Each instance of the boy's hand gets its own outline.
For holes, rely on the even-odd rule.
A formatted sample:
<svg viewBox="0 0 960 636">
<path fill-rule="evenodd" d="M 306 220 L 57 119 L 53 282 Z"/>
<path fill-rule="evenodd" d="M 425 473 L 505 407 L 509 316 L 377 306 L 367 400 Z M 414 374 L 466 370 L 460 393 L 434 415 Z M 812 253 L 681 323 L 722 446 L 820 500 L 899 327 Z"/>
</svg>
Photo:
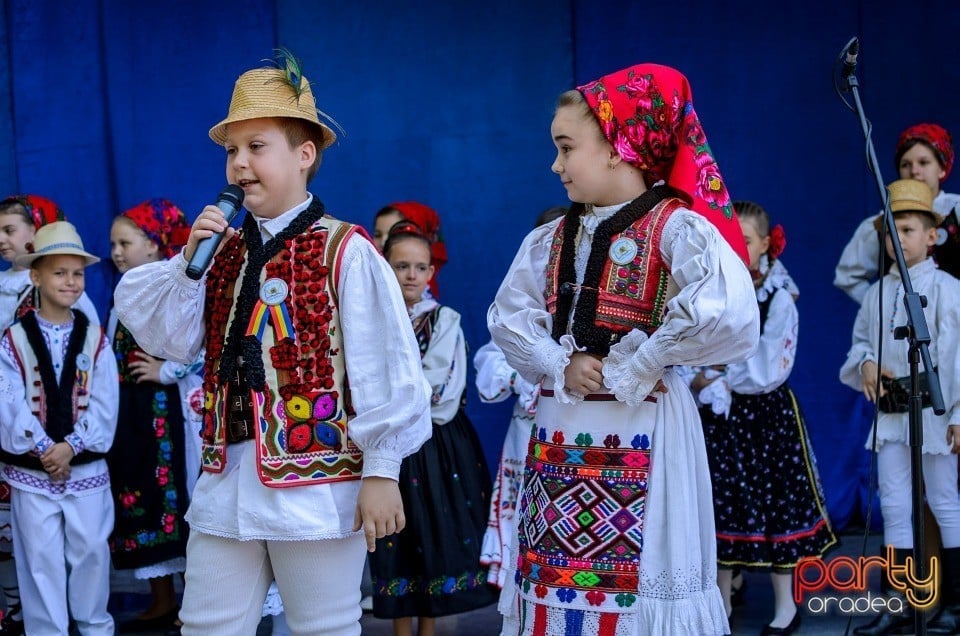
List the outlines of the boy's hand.
<svg viewBox="0 0 960 636">
<path fill-rule="evenodd" d="M 564 387 L 567 391 L 585 395 L 596 392 L 601 388 L 603 380 L 602 371 L 603 363 L 599 358 L 591 354 L 583 352 L 575 352 L 570 357 L 570 361 L 564 371 Z"/>
<path fill-rule="evenodd" d="M 362 479 L 355 516 L 354 531 L 363 528 L 368 551 L 375 552 L 376 539 L 400 532 L 406 526 L 401 496 L 397 482 L 391 479 L 382 477 L 367 477 Z"/>
<path fill-rule="evenodd" d="M 867 360 L 863 363 L 860 368 L 863 392 L 867 399 L 872 402 L 876 402 L 878 398 L 876 393 L 878 380 L 878 366 L 874 361 Z M 893 374 L 887 369 L 883 367 L 879 372 L 883 377 L 893 378 Z M 886 390 L 881 383 L 879 397 L 886 395 Z"/>
<path fill-rule="evenodd" d="M 141 351 L 137 351 L 134 355 L 138 358 L 129 364 L 132 373 L 137 379 L 137 383 L 152 381 L 160 384 L 160 370 L 163 364 L 163 360 L 155 358 Z"/>
<path fill-rule="evenodd" d="M 224 239 L 218 247 L 218 251 L 235 234 L 236 230 L 227 224 L 222 210 L 213 205 L 206 205 L 193 224 L 188 241 L 183 253 L 187 261 L 191 259 L 200 240 L 207 238 L 217 233 L 225 232 Z"/>
<path fill-rule="evenodd" d="M 960 425 L 950 425 L 947 427 L 946 438 L 947 442 L 952 445 L 951 452 L 955 454 L 960 454 Z"/>
<path fill-rule="evenodd" d="M 40 457 L 41 462 L 44 469 L 49 474 L 54 477 L 58 474 L 66 473 L 67 478 L 70 472 L 70 462 L 74 456 L 73 448 L 66 442 L 58 442 L 45 451 Z"/>
</svg>

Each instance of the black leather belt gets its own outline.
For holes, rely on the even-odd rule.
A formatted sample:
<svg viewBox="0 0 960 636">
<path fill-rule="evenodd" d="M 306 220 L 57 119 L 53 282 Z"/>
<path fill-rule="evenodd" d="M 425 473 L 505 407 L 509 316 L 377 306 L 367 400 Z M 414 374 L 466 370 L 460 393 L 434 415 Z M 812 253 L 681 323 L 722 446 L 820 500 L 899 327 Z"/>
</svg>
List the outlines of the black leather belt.
<svg viewBox="0 0 960 636">
<path fill-rule="evenodd" d="M 234 377 L 231 381 L 227 394 L 226 433 L 226 440 L 228 444 L 241 442 L 255 437 L 253 401 L 242 369 L 238 368 Z"/>
</svg>

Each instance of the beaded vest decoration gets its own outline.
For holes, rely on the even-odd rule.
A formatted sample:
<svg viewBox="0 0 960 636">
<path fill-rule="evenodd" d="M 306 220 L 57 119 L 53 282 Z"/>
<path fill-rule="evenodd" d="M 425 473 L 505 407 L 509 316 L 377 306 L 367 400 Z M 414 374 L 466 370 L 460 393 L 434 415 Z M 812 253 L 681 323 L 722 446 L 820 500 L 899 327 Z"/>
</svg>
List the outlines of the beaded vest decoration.
<svg viewBox="0 0 960 636">
<path fill-rule="evenodd" d="M 346 379 L 336 287 L 342 248 L 359 227 L 323 216 L 302 231 L 276 237 L 283 242 L 264 265 L 258 276 L 260 293 L 255 305 L 241 311 L 241 289 L 251 252 L 243 237 L 259 232 L 254 223 L 233 237 L 217 256 L 206 279 L 207 290 L 205 316 L 208 335 L 205 366 L 202 465 L 206 472 L 222 472 L 228 457 L 225 430 L 228 388 L 236 373 L 244 373 L 250 388 L 254 414 L 259 477 L 264 484 L 273 488 L 360 479 L 363 454 L 348 435 L 349 406 L 346 397 Z M 240 343 L 230 356 L 231 339 L 239 334 Z M 241 351 L 245 363 L 240 367 L 236 351 Z M 317 207 L 317 200 L 301 216 Z"/>
</svg>

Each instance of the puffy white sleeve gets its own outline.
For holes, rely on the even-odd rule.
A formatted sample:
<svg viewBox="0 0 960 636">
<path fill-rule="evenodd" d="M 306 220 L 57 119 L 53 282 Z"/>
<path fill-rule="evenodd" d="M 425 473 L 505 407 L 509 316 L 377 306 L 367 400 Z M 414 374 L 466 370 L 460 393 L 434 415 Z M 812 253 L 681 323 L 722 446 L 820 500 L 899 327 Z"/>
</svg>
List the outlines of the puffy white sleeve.
<svg viewBox="0 0 960 636">
<path fill-rule="evenodd" d="M 119 386 L 117 365 L 110 343 L 106 336 L 102 336 L 92 371 L 90 397 L 88 407 L 80 416 L 74 427 L 74 432 L 66 436 L 65 440 L 78 452 L 85 450 L 101 453 L 105 453 L 112 447 L 118 418 Z"/>
<path fill-rule="evenodd" d="M 118 318 L 131 333 L 139 346 L 152 356 L 187 364 L 195 360 L 204 343 L 205 332 L 204 321 L 205 287 L 206 272 L 199 282 L 186 277 L 187 262 L 181 253 L 169 260 L 144 264 L 125 273 L 114 290 L 114 302 Z"/>
<path fill-rule="evenodd" d="M 927 311 L 928 321 L 936 321 L 936 362 L 949 425 L 960 425 L 960 305 L 957 301 L 960 296 L 960 281 L 943 274 L 944 284 L 938 288 L 936 315 L 931 317 Z"/>
<path fill-rule="evenodd" d="M 876 361 L 877 329 L 873 327 L 872 322 L 876 321 L 877 303 L 881 281 L 873 285 L 867 290 L 857 314 L 853 329 L 850 349 L 840 371 L 840 381 L 847 386 L 859 392 L 863 389 L 860 369 L 863 363 L 868 360 Z"/>
<path fill-rule="evenodd" d="M 495 343 L 491 341 L 481 347 L 474 356 L 474 364 L 476 371 L 476 383 L 480 399 L 486 403 L 494 403 L 503 401 L 515 393 L 520 396 L 526 407 L 530 402 L 537 390 L 536 386 L 526 380 L 514 369 L 508 364 L 503 353 Z"/>
<path fill-rule="evenodd" d="M 0 406 L 0 442 L 4 450 L 13 454 L 20 455 L 33 451 L 41 452 L 53 444 L 40 422 L 33 414 L 31 405 L 27 401 L 23 377 L 14 353 L 8 330 L 0 341 Z"/>
<path fill-rule="evenodd" d="M 431 413 L 432 421 L 437 424 L 444 424 L 453 419 L 459 409 L 461 398 L 466 387 L 466 351 L 459 313 L 447 307 L 442 307 L 439 311 L 428 348 L 422 359 L 423 372 L 432 389 L 431 402 Z"/>
<path fill-rule="evenodd" d="M 552 337 L 553 318 L 546 308 L 545 289 L 545 273 L 553 234 L 560 221 L 556 220 L 534 230 L 525 238 L 498 291 L 487 315 L 488 327 L 494 342 L 501 348 L 509 365 L 531 384 L 538 384 L 546 377 L 552 378 L 558 393 L 564 384 L 564 374 L 572 348 L 557 343 Z"/>
<path fill-rule="evenodd" d="M 873 224 L 876 216 L 871 216 L 863 221 L 856 229 L 852 238 L 844 248 L 835 270 L 834 286 L 842 290 L 855 301 L 862 304 L 866 292 L 872 282 L 878 278 L 878 263 L 880 246 L 876 230 Z"/>
<path fill-rule="evenodd" d="M 420 353 L 395 275 L 370 241 L 354 233 L 345 243 L 338 282 L 339 304 L 345 361 L 355 415 L 349 425 L 351 439 L 364 451 L 363 477 L 377 476 L 398 479 L 402 459 L 418 450 L 431 435 L 430 402 L 431 389 L 423 374 Z"/>
<path fill-rule="evenodd" d="M 786 289 L 778 289 L 772 296 L 766 320 L 756 353 L 745 361 L 728 365 L 726 371 L 726 380 L 731 390 L 738 393 L 754 395 L 772 392 L 787 380 L 792 370 L 796 356 L 799 321 L 796 305 L 792 295 Z"/>
<path fill-rule="evenodd" d="M 743 360 L 755 351 L 759 338 L 759 314 L 754 287 L 747 269 L 740 257 L 733 251 L 712 224 L 700 215 L 688 210 L 677 210 L 665 224 L 660 249 L 680 290 L 668 303 L 663 324 L 649 337 L 642 331 L 634 330 L 612 347 L 603 367 L 604 383 L 621 401 L 638 405 L 651 392 L 666 367 L 678 365 L 702 365 L 727 364 Z"/>
</svg>

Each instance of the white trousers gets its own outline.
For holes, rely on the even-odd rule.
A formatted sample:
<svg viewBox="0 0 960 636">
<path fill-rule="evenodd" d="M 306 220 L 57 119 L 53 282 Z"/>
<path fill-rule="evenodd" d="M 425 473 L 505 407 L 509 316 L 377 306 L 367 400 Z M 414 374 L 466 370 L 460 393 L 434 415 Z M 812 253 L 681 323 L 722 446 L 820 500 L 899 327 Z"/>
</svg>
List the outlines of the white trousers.
<svg viewBox="0 0 960 636">
<path fill-rule="evenodd" d="M 183 601 L 180 617 L 184 624 L 181 633 L 185 636 L 253 636 L 261 619 L 263 603 L 272 580 L 276 580 L 291 633 L 295 636 L 358 636 L 361 632 L 360 586 L 365 554 L 365 542 L 362 534 L 341 539 L 309 541 L 243 541 L 215 536 L 194 531 L 190 535 L 187 547 L 187 564 Z"/>
<path fill-rule="evenodd" d="M 913 548 L 912 519 L 912 489 L 910 457 L 910 447 L 905 443 L 885 442 L 878 451 L 878 482 L 884 525 L 884 540 L 887 545 L 904 549 Z M 926 499 L 940 530 L 943 547 L 948 548 L 960 547 L 960 494 L 958 490 L 958 456 L 954 455 L 923 454 L 921 463 Z"/>
<path fill-rule="evenodd" d="M 20 587 L 26 633 L 32 636 L 58 636 L 69 633 L 69 616 L 73 617 L 80 633 L 86 636 L 113 636 L 115 623 L 107 610 L 110 588 L 110 556 L 108 540 L 113 527 L 114 511 L 110 489 L 81 496 L 67 496 L 57 499 L 13 488 L 11 496 L 15 561 Z"/>
</svg>

